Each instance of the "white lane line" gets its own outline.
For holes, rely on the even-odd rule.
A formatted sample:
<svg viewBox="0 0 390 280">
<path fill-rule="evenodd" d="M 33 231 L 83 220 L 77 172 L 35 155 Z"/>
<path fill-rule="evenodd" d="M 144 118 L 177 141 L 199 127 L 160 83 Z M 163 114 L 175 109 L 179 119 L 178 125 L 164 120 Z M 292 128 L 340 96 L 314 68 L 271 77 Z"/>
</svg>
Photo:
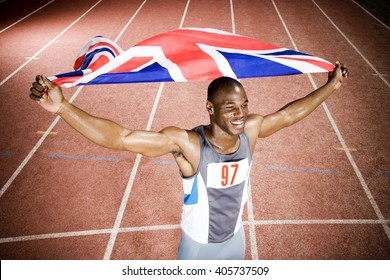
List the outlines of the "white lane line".
<svg viewBox="0 0 390 280">
<path fill-rule="evenodd" d="M 46 138 L 52 131 L 53 129 L 60 119 L 61 118 L 57 115 L 54 121 L 53 121 L 49 127 L 42 136 L 32 149 L 24 159 L 8 180 L 5 185 L 1 188 L 0 193 L 0 199 L 2 196 L 7 190 L 22 170 L 32 157 L 42 144 Z M 70 99 L 69 102 L 72 103 L 81 91 L 83 87 L 84 86 L 80 86 Z"/>
<path fill-rule="evenodd" d="M 124 195 L 122 199 L 120 207 L 110 236 L 103 259 L 106 260 L 110 259 L 116 240 L 118 234 L 120 230 L 120 227 L 130 194 L 133 186 L 138 169 L 142 156 L 141 154 L 137 154 L 135 162 L 127 185 L 125 191 Z M 152 125 L 161 95 L 165 83 L 160 83 L 160 86 L 158 90 L 152 110 L 150 114 L 148 122 L 145 130 L 150 130 Z M 182 16 L 179 28 L 181 28 L 184 22 L 184 19 L 186 15 L 190 0 L 188 1 Z"/>
<path fill-rule="evenodd" d="M 254 221 L 254 216 L 253 205 L 251 187 L 248 188 L 247 210 L 248 217 L 249 235 L 249 239 L 251 251 L 251 259 L 253 260 L 257 260 L 259 259 L 258 246 L 257 247 L 256 233 Z M 232 29 L 232 33 L 236 35 L 235 20 L 234 11 L 233 0 L 230 0 L 231 13 Z"/>
<path fill-rule="evenodd" d="M 52 130 L 58 122 L 60 118 L 58 115 L 46 131 L 26 157 L 18 167 L 6 183 L 0 190 L 0 199 L 4 193 L 5 193 L 12 183 L 22 170 L 31 158 L 42 144 L 46 138 L 52 131 Z M 58 35 L 57 35 L 56 39 L 60 36 L 67 30 L 84 16 L 91 10 L 103 0 L 100 0 L 85 13 L 79 18 Z M 69 102 L 72 103 L 81 91 L 84 86 L 80 86 L 72 97 L 70 98 Z M 120 34 L 123 34 L 124 30 L 129 26 L 128 22 L 125 27 L 121 30 Z M 30 61 L 35 58 L 38 54 L 38 53 L 28 60 Z M 130 22 L 133 20 L 134 16 L 128 21 Z M 116 42 L 120 37 L 118 36 L 115 41 Z M 134 13 L 137 14 L 139 9 Z M 39 53 L 43 51 L 42 48 Z M 141 6 L 142 7 L 144 3 L 142 3 Z M 55 42 L 54 38 L 52 41 Z M 43 47 L 46 48 L 47 46 Z"/>
<path fill-rule="evenodd" d="M 190 3 L 190 0 L 188 0 L 183 14 L 180 24 L 179 28 L 183 28 L 185 17 L 186 19 L 186 14 L 187 14 Z"/>
<path fill-rule="evenodd" d="M 251 187 L 249 187 L 248 190 L 247 212 L 248 214 L 248 221 L 247 223 L 249 227 L 249 239 L 251 251 L 251 256 L 252 260 L 258 260 L 259 258 L 258 248 L 257 244 L 256 235 L 254 214 L 253 207 L 252 196 Z"/>
<path fill-rule="evenodd" d="M 389 239 L 390 239 L 390 230 L 389 226 L 385 221 L 385 219 L 377 204 L 370 191 L 353 157 L 346 144 L 344 139 L 341 134 L 325 102 L 323 102 L 322 106 L 338 138 L 339 142 L 340 142 L 347 157 L 355 173 L 358 178 L 360 183 L 364 190 L 368 199 L 383 227 Z M 280 13 L 274 1 L 272 0 L 273 4 L 278 15 L 295 49 L 295 50 L 299 51 Z M 308 77 L 314 89 L 318 88 L 311 74 L 307 74 Z"/>
<path fill-rule="evenodd" d="M 3 238 L 0 239 L 0 244 L 4 243 L 8 243 L 26 241 L 38 240 L 51 239 L 61 238 L 72 237 L 86 236 L 104 234 L 110 233 L 111 229 L 102 229 L 98 230 L 93 230 L 77 231 L 69 232 L 55 233 L 43 234 L 24 236 L 13 237 Z"/>
<path fill-rule="evenodd" d="M 233 4 L 233 0 L 230 0 L 231 13 L 232 29 L 232 33 L 235 34 L 236 34 L 235 23 L 234 9 Z"/>
<path fill-rule="evenodd" d="M 384 77 L 373 65 L 364 55 L 351 41 L 332 20 L 322 9 L 314 0 L 312 0 L 312 1 L 323 14 L 328 20 L 335 28 L 344 38 L 352 47 L 363 59 L 371 68 L 386 85 L 390 88 L 390 84 Z"/>
<path fill-rule="evenodd" d="M 166 230 L 181 229 L 181 225 L 179 224 L 169 224 L 167 225 L 163 225 L 147 226 L 131 227 L 121 228 L 120 227 L 119 232 L 125 233 L 126 232 L 134 232 L 147 231 L 162 230 Z"/>
<path fill-rule="evenodd" d="M 5 28 L 0 31 L 0 34 L 5 31 L 22 21 L 32 15 L 45 7 L 55 1 L 56 0 L 53 0 L 49 2 L 39 8 L 35 10 L 29 14 L 22 18 Z"/>
<path fill-rule="evenodd" d="M 129 26 L 137 15 L 147 1 L 148 0 L 144 0 L 144 1 L 139 7 L 137 10 L 130 19 L 118 35 L 117 38 L 113 41 L 117 42 L 121 36 L 122 36 L 125 31 Z"/>
<path fill-rule="evenodd" d="M 22 69 L 33 60 L 47 48 L 53 43 L 67 31 L 73 26 L 87 14 L 99 4 L 102 0 L 100 0 L 96 3 L 77 19 L 61 32 L 42 48 L 37 52 L 29 59 L 3 80 L 0 82 L 0 86 L 1 86 L 5 83 Z"/>
<path fill-rule="evenodd" d="M 141 154 L 137 154 L 135 162 L 131 172 L 131 174 L 123 196 L 119 210 L 109 239 L 103 259 L 106 260 L 110 259 L 112 252 L 119 230 L 123 217 L 130 195 L 140 163 L 142 156 Z M 163 88 L 164 83 L 161 83 L 157 94 L 155 100 L 154 105 L 149 118 L 147 125 L 146 130 L 150 130 L 155 114 L 157 107 Z"/>
<path fill-rule="evenodd" d="M 336 224 L 345 225 L 381 225 L 383 221 L 370 219 L 330 219 L 326 220 L 255 220 L 251 222 L 243 221 L 244 226 L 252 223 L 259 226 L 264 225 L 332 225 Z M 0 238 L 0 244 L 27 241 L 51 239 L 85 236 L 108 234 L 112 233 L 114 229 L 94 229 L 92 230 L 88 230 L 43 234 L 31 235 L 12 237 Z M 167 224 L 165 225 L 144 226 L 119 228 L 119 232 L 123 233 L 132 232 L 139 232 L 163 230 L 173 230 L 181 228 L 180 224 Z M 390 223 L 390 219 L 384 222 Z"/>
<path fill-rule="evenodd" d="M 253 260 L 257 260 L 259 259 L 258 246 L 257 247 L 256 233 L 255 224 L 253 223 L 254 219 L 254 216 L 253 205 L 251 187 L 248 187 L 247 211 L 248 217 L 249 234 L 249 238 L 251 253 L 251 259 Z M 230 0 L 231 17 L 232 27 L 232 33 L 236 35 L 235 20 L 234 11 L 233 0 Z"/>
<path fill-rule="evenodd" d="M 385 221 L 385 219 L 368 186 L 350 151 L 343 138 L 326 104 L 323 102 L 322 106 L 325 111 L 327 116 L 330 121 L 333 128 L 343 148 L 350 163 L 354 170 L 365 193 L 379 220 L 382 221 L 382 225 L 385 231 L 387 236 L 390 241 L 390 230 L 389 226 Z M 309 75 L 310 81 L 311 79 L 312 84 L 315 84 L 313 78 Z"/>
<path fill-rule="evenodd" d="M 362 9 L 368 14 L 372 17 L 382 25 L 389 30 L 390 30 L 390 27 L 388 26 L 376 17 L 366 9 L 355 1 L 353 0 L 351 1 L 354 3 Z"/>
<path fill-rule="evenodd" d="M 340 224 L 344 225 L 346 224 L 353 225 L 351 224 L 358 225 L 376 224 L 380 225 L 384 222 L 379 220 L 367 219 L 329 219 L 327 220 L 258 220 L 253 222 L 257 225 L 313 225 L 317 225 L 319 224 L 326 225 Z M 385 222 L 389 222 L 390 221 L 385 221 Z"/>
</svg>

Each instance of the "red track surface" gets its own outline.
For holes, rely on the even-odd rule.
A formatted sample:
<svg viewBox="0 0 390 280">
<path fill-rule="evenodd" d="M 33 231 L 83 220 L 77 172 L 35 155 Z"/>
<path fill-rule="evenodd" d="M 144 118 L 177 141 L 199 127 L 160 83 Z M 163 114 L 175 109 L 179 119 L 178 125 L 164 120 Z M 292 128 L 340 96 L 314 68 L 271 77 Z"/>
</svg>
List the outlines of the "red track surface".
<svg viewBox="0 0 390 280">
<path fill-rule="evenodd" d="M 281 46 L 298 49 L 333 61 L 339 60 L 348 64 L 351 76 L 341 89 L 308 118 L 296 125 L 259 142 L 254 156 L 255 164 L 252 170 L 252 197 L 244 216 L 247 235 L 247 259 L 390 259 L 390 160 L 389 93 L 390 58 L 389 47 L 390 31 L 352 1 L 309 0 L 299 1 L 299 6 L 288 0 L 262 1 L 234 0 L 232 8 L 229 0 L 206 1 L 192 0 L 186 10 L 187 0 L 149 1 L 136 1 L 98 0 L 74 1 L 56 0 L 0 33 L 0 93 L 2 97 L 0 105 L 0 187 L 0 259 L 175 259 L 180 236 L 179 223 L 183 196 L 178 171 L 169 156 L 157 159 L 150 159 L 127 153 L 108 150 L 90 143 L 60 120 L 46 137 L 36 132 L 47 130 L 57 117 L 45 112 L 28 98 L 28 91 L 36 74 L 44 73 L 48 75 L 69 71 L 80 48 L 93 36 L 102 35 L 115 40 L 125 49 L 150 36 L 179 27 L 208 27 L 231 31 Z M 171 125 L 189 128 L 208 121 L 205 105 L 207 82 L 93 86 L 65 90 L 68 99 L 75 98 L 73 103 L 95 115 L 114 120 L 132 129 L 145 129 L 150 118 L 152 131 Z M 242 80 L 249 96 L 251 111 L 267 114 L 314 89 L 307 75 Z M 22 5 L 16 1 L 1 2 L 1 31 L 50 1 L 34 0 Z M 318 87 L 326 81 L 326 74 L 311 76 Z M 42 143 L 33 149 L 41 138 Z M 154 116 L 153 104 L 157 105 Z"/>
</svg>

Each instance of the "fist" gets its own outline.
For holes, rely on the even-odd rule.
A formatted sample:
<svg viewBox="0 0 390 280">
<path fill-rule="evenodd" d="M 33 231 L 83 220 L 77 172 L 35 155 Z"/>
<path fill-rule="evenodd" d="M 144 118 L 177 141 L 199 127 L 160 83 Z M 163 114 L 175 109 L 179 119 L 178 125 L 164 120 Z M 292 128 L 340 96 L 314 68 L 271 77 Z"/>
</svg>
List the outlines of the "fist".
<svg viewBox="0 0 390 280">
<path fill-rule="evenodd" d="M 43 75 L 38 75 L 32 85 L 30 89 L 30 93 L 29 97 L 33 100 L 37 102 L 41 107 L 50 112 L 54 113 L 58 113 L 64 102 L 66 102 L 62 92 L 61 88 L 52 82 Z"/>
</svg>

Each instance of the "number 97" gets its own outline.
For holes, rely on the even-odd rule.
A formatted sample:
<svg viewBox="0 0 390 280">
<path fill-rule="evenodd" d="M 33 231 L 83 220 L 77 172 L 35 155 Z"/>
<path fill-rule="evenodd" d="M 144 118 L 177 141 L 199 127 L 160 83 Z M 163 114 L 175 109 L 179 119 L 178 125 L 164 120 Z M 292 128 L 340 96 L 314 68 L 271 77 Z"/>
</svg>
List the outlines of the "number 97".
<svg viewBox="0 0 390 280">
<path fill-rule="evenodd" d="M 221 185 L 225 188 L 228 184 L 232 186 L 233 184 L 234 186 L 234 181 L 236 176 L 239 164 L 226 164 L 222 166 L 221 173 Z"/>
</svg>

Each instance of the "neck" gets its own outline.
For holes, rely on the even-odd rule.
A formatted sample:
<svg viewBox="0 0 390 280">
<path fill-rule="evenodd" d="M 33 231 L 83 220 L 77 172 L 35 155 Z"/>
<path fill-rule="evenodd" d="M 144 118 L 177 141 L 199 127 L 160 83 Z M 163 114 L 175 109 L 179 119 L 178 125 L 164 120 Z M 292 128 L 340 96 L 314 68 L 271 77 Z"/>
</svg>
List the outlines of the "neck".
<svg viewBox="0 0 390 280">
<path fill-rule="evenodd" d="M 210 125 L 204 127 L 206 137 L 210 143 L 216 151 L 222 154 L 231 154 L 237 151 L 240 145 L 240 140 L 239 135 L 231 135 L 223 131 L 219 128 L 213 127 Z"/>
</svg>

